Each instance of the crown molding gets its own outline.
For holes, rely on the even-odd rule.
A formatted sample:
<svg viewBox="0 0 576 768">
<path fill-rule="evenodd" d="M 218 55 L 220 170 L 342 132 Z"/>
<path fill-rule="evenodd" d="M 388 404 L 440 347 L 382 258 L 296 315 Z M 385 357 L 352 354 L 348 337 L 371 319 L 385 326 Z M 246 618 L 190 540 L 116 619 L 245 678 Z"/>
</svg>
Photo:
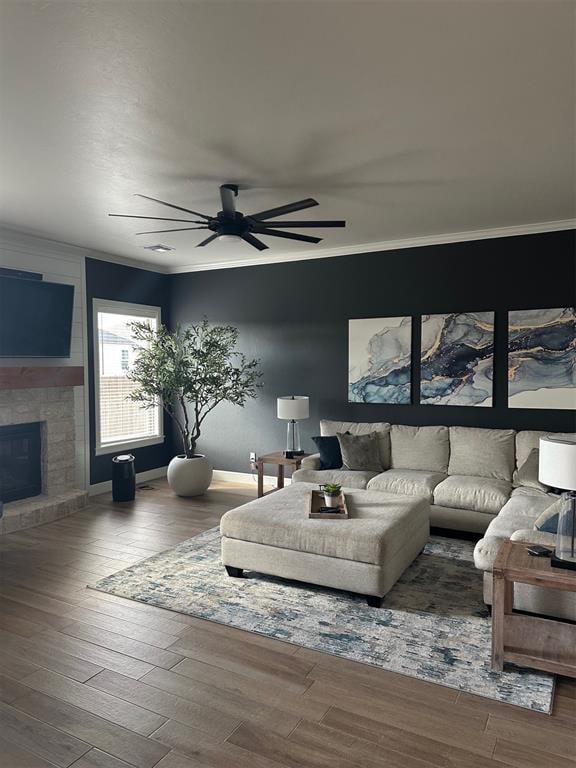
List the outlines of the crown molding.
<svg viewBox="0 0 576 768">
<path fill-rule="evenodd" d="M 374 252 L 396 250 L 469 241 L 500 238 L 576 229 L 576 218 L 554 221 L 441 234 L 365 243 L 345 246 L 279 254 L 269 254 L 243 259 L 168 267 L 166 271 L 171 274 L 207 271 L 319 259 Z"/>
<path fill-rule="evenodd" d="M 179 274 L 311 260 L 366 253 L 404 249 L 478 240 L 500 238 L 576 229 L 576 218 L 562 220 L 441 234 L 372 242 L 329 248 L 274 254 L 275 252 L 257 256 L 220 262 L 214 261 L 198 264 L 170 266 L 160 263 L 148 262 L 94 250 L 44 237 L 34 233 L 0 226 L 0 245 L 15 250 L 27 252 L 32 249 L 45 255 L 72 260 L 91 258 L 133 268 L 165 274 Z"/>
</svg>

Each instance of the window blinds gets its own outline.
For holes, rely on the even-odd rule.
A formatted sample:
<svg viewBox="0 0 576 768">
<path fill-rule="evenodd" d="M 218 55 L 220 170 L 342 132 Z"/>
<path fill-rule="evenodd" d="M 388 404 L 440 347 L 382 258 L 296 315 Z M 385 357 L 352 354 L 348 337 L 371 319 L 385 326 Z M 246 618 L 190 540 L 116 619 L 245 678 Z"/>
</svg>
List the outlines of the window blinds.
<svg viewBox="0 0 576 768">
<path fill-rule="evenodd" d="M 103 445 L 141 440 L 146 438 L 158 436 L 160 432 L 160 407 L 147 409 L 127 398 L 136 386 L 126 377 L 132 368 L 142 342 L 135 342 L 130 324 L 134 322 L 148 322 L 154 330 L 158 329 L 156 316 L 146 317 L 126 314 L 98 311 L 97 316 L 98 326 L 97 330 L 99 367 L 98 376 L 100 444 Z"/>
</svg>

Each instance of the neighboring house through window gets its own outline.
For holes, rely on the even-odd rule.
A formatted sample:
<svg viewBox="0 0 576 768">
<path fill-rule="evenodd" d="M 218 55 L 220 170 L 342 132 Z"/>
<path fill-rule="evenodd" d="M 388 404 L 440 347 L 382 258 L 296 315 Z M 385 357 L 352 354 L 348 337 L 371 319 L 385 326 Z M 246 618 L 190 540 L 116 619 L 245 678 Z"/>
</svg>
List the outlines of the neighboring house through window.
<svg viewBox="0 0 576 768">
<path fill-rule="evenodd" d="M 93 303 L 94 331 L 94 381 L 96 420 L 96 454 L 104 454 L 163 442 L 163 423 L 161 406 L 146 409 L 128 399 L 128 395 L 134 390 L 134 385 L 127 376 L 136 360 L 141 343 L 134 340 L 131 322 L 147 322 L 154 330 L 159 327 L 161 320 L 161 310 L 157 307 L 94 299 Z"/>
</svg>

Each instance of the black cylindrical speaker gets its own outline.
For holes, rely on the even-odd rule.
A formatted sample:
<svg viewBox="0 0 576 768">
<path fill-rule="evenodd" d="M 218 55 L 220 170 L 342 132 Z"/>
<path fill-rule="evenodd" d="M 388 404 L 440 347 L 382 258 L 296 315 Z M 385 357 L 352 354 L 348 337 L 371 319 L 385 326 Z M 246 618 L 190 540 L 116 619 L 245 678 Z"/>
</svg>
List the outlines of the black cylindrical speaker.
<svg viewBox="0 0 576 768">
<path fill-rule="evenodd" d="M 112 485 L 112 491 L 113 501 L 118 502 L 133 501 L 135 497 L 135 459 L 133 455 L 129 454 L 115 456 L 112 460 L 113 464 Z"/>
</svg>

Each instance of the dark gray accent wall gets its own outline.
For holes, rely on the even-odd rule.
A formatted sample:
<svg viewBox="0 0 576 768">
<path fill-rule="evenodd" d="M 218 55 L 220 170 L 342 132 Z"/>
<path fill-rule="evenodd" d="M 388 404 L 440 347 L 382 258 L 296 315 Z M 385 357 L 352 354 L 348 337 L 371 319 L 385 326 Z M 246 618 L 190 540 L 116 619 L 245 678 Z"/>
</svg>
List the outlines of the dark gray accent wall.
<svg viewBox="0 0 576 768">
<path fill-rule="evenodd" d="M 118 301 L 161 306 L 163 323 L 169 325 L 170 321 L 168 280 L 167 275 L 89 258 L 86 261 L 86 302 L 87 320 L 90 444 L 90 483 L 93 484 L 110 480 L 112 476 L 112 454 L 95 456 L 94 356 L 93 329 L 93 313 L 92 298 L 99 298 Z M 167 438 L 164 444 L 149 446 L 131 450 L 136 460 L 136 471 L 141 472 L 167 465 L 173 455 L 170 424 L 165 419 L 165 430 Z"/>
<path fill-rule="evenodd" d="M 290 394 L 311 396 L 311 419 L 301 423 L 305 449 L 312 450 L 311 436 L 317 434 L 320 417 L 361 421 L 387 421 L 414 425 L 439 424 L 525 429 L 576 430 L 574 411 L 507 409 L 506 338 L 507 309 L 569 307 L 576 303 L 576 264 L 574 231 L 505 238 L 268 265 L 174 275 L 170 276 L 170 314 L 172 325 L 195 322 L 205 315 L 212 322 L 231 322 L 240 329 L 241 350 L 262 360 L 264 387 L 259 398 L 242 409 L 230 406 L 221 407 L 207 417 L 199 447 L 219 469 L 247 471 L 249 451 L 265 452 L 284 448 L 285 425 L 276 418 L 276 396 Z M 354 318 L 473 311 L 496 310 L 494 407 L 418 406 L 418 388 L 413 386 L 413 405 L 381 405 L 347 403 L 348 320 Z M 413 343 L 419 347 L 419 322 L 413 322 Z M 418 361 L 413 362 L 413 383 L 418 381 Z"/>
</svg>

